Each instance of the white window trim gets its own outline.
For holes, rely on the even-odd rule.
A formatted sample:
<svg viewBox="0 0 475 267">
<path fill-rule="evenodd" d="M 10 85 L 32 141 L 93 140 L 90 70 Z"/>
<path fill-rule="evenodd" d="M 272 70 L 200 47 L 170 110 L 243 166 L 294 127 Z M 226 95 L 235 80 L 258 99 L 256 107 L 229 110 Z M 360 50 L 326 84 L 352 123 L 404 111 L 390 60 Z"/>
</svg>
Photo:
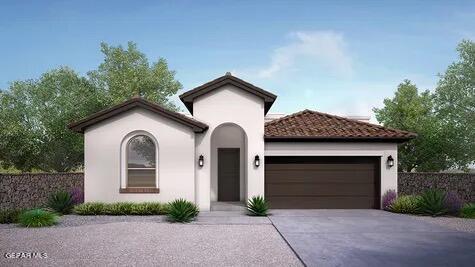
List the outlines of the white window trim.
<svg viewBox="0 0 475 267">
<path fill-rule="evenodd" d="M 121 189 L 125 189 L 129 187 L 127 187 L 128 172 L 127 155 L 127 148 L 129 141 L 133 138 L 137 136 L 142 135 L 149 137 L 154 142 L 155 148 L 155 188 L 159 189 L 159 148 L 157 139 L 150 133 L 142 130 L 137 130 L 132 132 L 131 132 L 124 137 L 121 143 L 120 152 L 120 183 Z"/>
</svg>

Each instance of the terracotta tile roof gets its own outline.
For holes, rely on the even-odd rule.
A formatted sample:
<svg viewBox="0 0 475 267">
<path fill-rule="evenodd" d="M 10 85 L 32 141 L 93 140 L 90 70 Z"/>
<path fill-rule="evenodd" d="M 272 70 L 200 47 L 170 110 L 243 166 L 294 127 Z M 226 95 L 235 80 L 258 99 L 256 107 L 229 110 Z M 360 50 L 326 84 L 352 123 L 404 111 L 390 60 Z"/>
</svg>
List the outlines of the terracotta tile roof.
<svg viewBox="0 0 475 267">
<path fill-rule="evenodd" d="M 416 134 L 400 130 L 392 129 L 377 125 L 310 110 L 305 110 L 265 123 L 265 137 L 266 141 L 301 141 L 305 140 L 320 141 L 376 141 L 387 141 L 402 142 L 410 139 L 416 137 Z"/>
<path fill-rule="evenodd" d="M 85 118 L 69 124 L 68 127 L 75 132 L 84 133 L 86 128 L 127 111 L 137 108 L 142 108 L 150 111 L 189 127 L 196 133 L 200 133 L 205 131 L 208 129 L 208 125 L 195 119 L 191 118 L 179 113 L 167 109 L 157 104 L 139 97 L 134 97 L 122 103 L 95 113 Z"/>
</svg>

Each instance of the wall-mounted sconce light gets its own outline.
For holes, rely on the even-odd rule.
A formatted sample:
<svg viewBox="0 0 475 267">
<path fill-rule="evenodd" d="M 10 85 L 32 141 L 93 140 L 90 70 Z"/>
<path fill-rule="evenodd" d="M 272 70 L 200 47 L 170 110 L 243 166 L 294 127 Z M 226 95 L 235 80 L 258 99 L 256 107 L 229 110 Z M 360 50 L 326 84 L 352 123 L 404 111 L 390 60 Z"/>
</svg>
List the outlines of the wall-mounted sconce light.
<svg viewBox="0 0 475 267">
<path fill-rule="evenodd" d="M 390 156 L 392 155 L 388 156 L 387 161 L 387 166 L 390 168 L 394 166 L 394 160 L 392 156 Z"/>
<path fill-rule="evenodd" d="M 198 163 L 199 167 L 203 167 L 204 163 L 204 157 L 205 156 L 201 155 L 199 157 Z"/>
<path fill-rule="evenodd" d="M 260 159 L 258 155 L 256 155 L 254 161 L 255 166 L 258 167 L 260 166 Z"/>
</svg>

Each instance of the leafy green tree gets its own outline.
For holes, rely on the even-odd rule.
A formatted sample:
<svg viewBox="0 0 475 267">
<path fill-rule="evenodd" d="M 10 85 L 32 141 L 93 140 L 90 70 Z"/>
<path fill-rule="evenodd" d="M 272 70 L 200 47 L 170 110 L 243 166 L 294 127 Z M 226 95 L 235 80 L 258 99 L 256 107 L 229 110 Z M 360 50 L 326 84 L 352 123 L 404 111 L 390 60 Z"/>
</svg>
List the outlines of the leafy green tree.
<svg viewBox="0 0 475 267">
<path fill-rule="evenodd" d="M 105 107 L 107 102 L 104 91 L 96 87 L 85 78 L 80 76 L 72 70 L 66 67 L 62 67 L 45 73 L 37 80 L 16 81 L 11 84 L 9 90 L 0 93 L 0 152 L 0 160 L 4 166 L 13 166 L 23 171 L 29 171 L 33 169 L 39 169 L 45 171 L 70 171 L 83 164 L 83 137 L 67 129 L 68 123 L 97 111 Z"/>
<path fill-rule="evenodd" d="M 414 170 L 421 171 L 437 171 L 442 170 L 448 167 L 444 152 L 444 142 L 443 138 L 444 134 L 443 128 L 434 113 L 434 102 L 429 90 L 419 93 L 417 87 L 408 80 L 406 80 L 399 85 L 393 99 L 384 99 L 384 107 L 380 109 L 373 109 L 379 122 L 388 127 L 410 131 L 418 134 L 417 138 L 403 144 L 399 147 L 399 169 L 403 171 L 410 171 Z"/>
<path fill-rule="evenodd" d="M 82 77 L 67 67 L 62 67 L 45 73 L 37 80 L 14 81 L 6 91 L 0 91 L 0 166 L 9 170 L 13 167 L 23 171 L 39 170 L 44 171 L 71 171 L 83 165 L 83 137 L 67 128 L 68 124 L 113 104 L 119 103 L 136 95 L 140 95 L 152 101 L 172 109 L 178 109 L 167 99 L 181 89 L 181 84 L 174 78 L 175 72 L 169 70 L 166 61 L 161 58 L 150 66 L 145 55 L 139 51 L 134 43 L 129 42 L 126 50 L 120 46 L 115 47 L 102 43 L 101 50 L 104 55 L 104 60 L 95 71 L 90 71 L 87 77 Z"/>
<path fill-rule="evenodd" d="M 146 56 L 137 49 L 137 45 L 133 42 L 129 42 L 126 50 L 121 46 L 111 46 L 105 43 L 101 43 L 101 50 L 104 55 L 104 60 L 99 66 L 98 70 L 89 72 L 88 75 L 97 87 L 106 89 L 112 103 L 120 103 L 134 96 L 139 95 L 147 99 L 174 110 L 179 109 L 168 99 L 175 94 L 183 87 L 175 78 L 175 72 L 168 69 L 167 61 L 162 58 L 150 65 Z"/>
<path fill-rule="evenodd" d="M 463 169 L 475 162 L 475 42 L 466 40 L 461 42 L 458 46 L 459 60 L 448 67 L 445 73 L 441 76 L 434 94 L 435 98 L 435 108 L 439 119 L 443 121 L 445 127 L 450 133 L 448 146 L 448 150 L 451 151 L 449 159 L 452 163 L 453 167 Z"/>
</svg>

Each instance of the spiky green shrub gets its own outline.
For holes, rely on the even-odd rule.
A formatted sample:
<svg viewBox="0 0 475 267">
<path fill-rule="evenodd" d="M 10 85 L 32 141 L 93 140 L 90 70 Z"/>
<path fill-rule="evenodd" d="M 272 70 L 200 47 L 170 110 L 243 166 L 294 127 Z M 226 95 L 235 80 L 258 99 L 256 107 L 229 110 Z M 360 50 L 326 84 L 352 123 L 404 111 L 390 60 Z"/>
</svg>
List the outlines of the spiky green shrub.
<svg viewBox="0 0 475 267">
<path fill-rule="evenodd" d="M 464 205 L 460 211 L 460 217 L 467 218 L 475 219 L 475 203 L 468 203 Z"/>
<path fill-rule="evenodd" d="M 169 220 L 173 222 L 189 222 L 195 218 L 198 215 L 199 211 L 198 207 L 193 203 L 184 199 L 180 198 L 168 203 L 167 208 L 167 215 Z"/>
<path fill-rule="evenodd" d="M 247 209 L 249 213 L 249 215 L 256 216 L 266 216 L 269 208 L 269 206 L 264 197 L 260 196 L 253 196 L 252 198 L 248 200 L 247 205 Z"/>
<path fill-rule="evenodd" d="M 57 215 L 51 212 L 43 210 L 44 209 L 32 209 L 34 210 L 29 210 L 24 212 L 19 215 L 19 224 L 25 227 L 44 227 L 53 225 L 57 223 Z"/>
<path fill-rule="evenodd" d="M 104 215 L 105 213 L 105 204 L 101 202 L 88 202 L 75 206 L 73 210 L 75 214 L 82 215 Z"/>
<path fill-rule="evenodd" d="M 163 207 L 162 203 L 156 202 L 144 202 L 140 203 L 134 203 L 132 206 L 130 215 L 157 215 L 164 214 Z"/>
<path fill-rule="evenodd" d="M 19 215 L 23 212 L 23 210 L 17 209 L 12 209 L 10 210 L 0 210 L 0 224 L 4 224 L 17 223 Z"/>
<path fill-rule="evenodd" d="M 409 214 L 416 214 L 420 213 L 420 197 L 411 195 L 406 195 L 395 199 L 393 203 L 388 207 L 391 212 Z"/>
<path fill-rule="evenodd" d="M 433 189 L 429 189 L 424 192 L 421 196 L 420 204 L 421 212 L 424 214 L 434 216 L 438 216 L 446 214 L 448 211 L 444 204 L 445 194 L 445 193 L 439 190 Z"/>
<path fill-rule="evenodd" d="M 51 195 L 48 201 L 48 207 L 57 212 L 61 214 L 69 214 L 72 210 L 74 206 L 73 200 L 71 194 L 62 190 Z"/>
<path fill-rule="evenodd" d="M 132 206 L 133 208 L 134 203 L 130 202 L 116 202 L 118 203 L 105 204 L 103 212 L 103 214 L 110 215 L 130 215 L 132 211 Z"/>
</svg>

